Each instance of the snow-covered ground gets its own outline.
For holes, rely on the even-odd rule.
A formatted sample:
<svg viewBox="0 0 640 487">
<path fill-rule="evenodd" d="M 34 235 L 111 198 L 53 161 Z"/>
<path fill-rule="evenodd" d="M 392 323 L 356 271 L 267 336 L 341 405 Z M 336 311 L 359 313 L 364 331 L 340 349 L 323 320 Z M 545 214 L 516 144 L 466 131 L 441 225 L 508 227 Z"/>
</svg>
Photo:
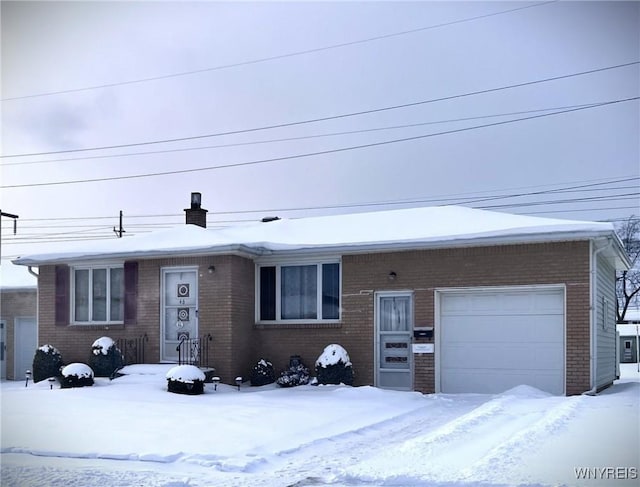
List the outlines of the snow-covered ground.
<svg viewBox="0 0 640 487">
<path fill-rule="evenodd" d="M 169 366 L 134 366 L 129 375 L 112 381 L 98 378 L 92 388 L 51 390 L 49 383 L 2 382 L 1 486 L 42 486 L 88 487 L 137 486 L 175 487 L 198 486 L 307 486 L 316 485 L 427 486 L 452 487 L 476 485 L 638 485 L 640 454 L 640 377 L 634 364 L 622 364 L 622 378 L 614 386 L 596 396 L 555 397 L 523 385 L 499 395 L 462 394 L 454 395 L 388 391 L 369 387 L 325 386 L 301 386 L 293 388 L 235 386 L 206 384 L 204 395 L 190 396 L 167 393 L 165 374 Z"/>
</svg>

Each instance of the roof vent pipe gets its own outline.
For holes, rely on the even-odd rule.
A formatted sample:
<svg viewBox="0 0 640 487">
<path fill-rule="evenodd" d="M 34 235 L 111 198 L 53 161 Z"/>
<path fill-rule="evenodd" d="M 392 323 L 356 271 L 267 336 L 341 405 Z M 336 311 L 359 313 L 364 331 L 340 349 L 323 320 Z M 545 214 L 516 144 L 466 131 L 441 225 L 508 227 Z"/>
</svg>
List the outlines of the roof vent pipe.
<svg viewBox="0 0 640 487">
<path fill-rule="evenodd" d="M 206 228 L 206 215 L 208 210 L 201 208 L 201 202 L 202 198 L 201 193 L 197 192 L 191 192 L 191 204 L 190 208 L 185 209 L 186 224 L 191 224 Z"/>
</svg>

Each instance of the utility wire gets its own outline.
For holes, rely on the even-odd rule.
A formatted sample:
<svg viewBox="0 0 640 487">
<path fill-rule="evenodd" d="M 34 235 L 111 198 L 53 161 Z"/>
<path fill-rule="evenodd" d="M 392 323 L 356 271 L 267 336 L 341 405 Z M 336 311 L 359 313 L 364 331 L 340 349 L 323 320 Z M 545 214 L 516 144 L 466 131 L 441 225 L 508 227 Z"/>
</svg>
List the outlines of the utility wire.
<svg viewBox="0 0 640 487">
<path fill-rule="evenodd" d="M 60 185 L 135 179 L 160 176 L 192 173 L 216 170 L 226 168 L 263 164 L 336 153 L 417 140 L 444 135 L 504 125 L 518 122 L 563 114 L 626 102 L 640 99 L 639 96 L 602 103 L 598 105 L 560 111 L 544 114 L 481 125 L 434 133 L 426 134 L 410 137 L 327 150 L 265 159 L 198 168 L 158 172 L 125 176 L 117 176 L 100 178 L 38 183 L 7 185 L 0 186 L 2 189 L 29 187 L 38 187 Z"/>
<path fill-rule="evenodd" d="M 626 63 L 579 72 L 520 83 L 437 98 L 360 111 L 299 121 L 269 125 L 265 126 L 201 135 L 152 141 L 84 148 L 69 149 L 65 150 L 3 155 L 0 158 L 6 158 L 36 156 L 90 151 L 122 148 L 184 141 L 253 132 L 332 120 L 405 108 L 427 104 L 511 89 L 580 76 L 637 65 L 640 61 L 635 61 Z"/>
<path fill-rule="evenodd" d="M 346 208 L 392 204 L 400 204 L 420 202 L 439 202 L 469 200 L 479 198 L 482 193 L 488 193 L 491 197 L 493 192 L 518 191 L 548 186 L 546 185 L 537 185 L 485 191 L 477 193 L 462 193 L 443 195 L 437 198 L 427 199 L 410 199 L 379 201 L 334 205 L 325 205 L 308 207 L 266 208 L 223 211 L 216 211 L 214 215 L 226 215 L 309 210 Z M 514 193 L 502 195 L 506 198 L 534 194 L 540 194 L 566 192 L 579 190 L 586 191 L 594 190 L 594 186 L 601 186 L 640 180 L 640 176 L 619 176 L 614 178 L 574 181 L 553 184 L 557 185 L 571 185 L 543 190 Z M 52 221 L 105 220 L 112 220 L 118 217 L 113 215 L 103 216 L 94 216 L 76 217 L 29 218 L 20 218 L 24 222 Z M 140 214 L 126 215 L 128 220 L 133 219 L 163 218 L 184 217 L 184 213 Z M 596 188 L 603 191 L 615 189 L 623 189 L 634 188 L 638 186 L 626 187 Z M 159 223 L 147 223 L 147 225 L 154 225 Z M 133 225 L 142 225 L 142 223 L 133 223 Z M 245 221 L 255 221 L 253 220 L 241 220 Z"/>
<path fill-rule="evenodd" d="M 477 116 L 400 125 L 373 128 L 311 135 L 294 137 L 234 143 L 207 146 L 139 152 L 88 156 L 69 158 L 52 159 L 20 162 L 0 162 L 3 167 L 16 166 L 21 166 L 33 164 L 43 164 L 72 161 L 84 161 L 96 159 L 114 158 L 144 155 L 153 155 L 180 152 L 255 145 L 311 139 L 363 133 L 398 129 L 457 122 L 517 115 L 575 108 L 595 106 L 604 102 L 595 102 L 593 103 L 555 107 Z"/>
<path fill-rule="evenodd" d="M 627 181 L 638 181 L 640 177 L 630 177 L 612 181 L 600 182 L 570 186 L 562 188 L 480 197 L 476 196 L 421 199 L 412 199 L 338 205 L 306 207 L 248 210 L 232 212 L 216 212 L 215 215 L 249 213 L 295 211 L 348 208 L 359 207 L 385 206 L 424 203 L 451 204 L 469 204 L 502 199 L 508 199 L 553 194 L 598 191 L 609 191 L 627 189 L 639 189 L 637 185 L 612 188 L 595 188 L 593 187 Z M 619 200 L 621 197 L 640 194 L 640 192 L 631 193 L 603 195 L 592 198 L 575 198 L 560 200 L 545 200 L 532 203 L 509 203 L 502 207 L 511 205 L 515 207 L 542 204 L 570 203 L 594 200 L 605 200 L 612 201 Z M 76 232 L 67 232 L 60 234 L 77 233 L 96 231 L 111 231 L 110 227 L 97 227 L 93 225 L 65 225 L 53 226 L 46 225 L 42 226 L 25 226 L 21 228 L 36 229 L 54 228 L 54 229 L 87 227 L 91 230 L 80 230 Z M 222 224 L 255 222 L 255 219 L 235 219 L 231 220 L 208 220 L 208 224 Z M 167 226 L 162 223 L 135 223 L 127 225 L 133 229 L 139 227 L 150 227 Z M 182 217 L 181 214 L 161 216 Z M 137 218 L 156 216 L 154 215 L 141 215 Z M 86 219 L 96 219 L 102 217 L 86 217 Z M 21 236 L 35 235 L 22 233 Z M 57 235 L 59 234 L 45 234 L 49 235 Z"/>
<path fill-rule="evenodd" d="M 4 98 L 0 101 L 9 101 L 48 96 L 72 93 L 147 82 L 192 75 L 222 70 L 267 62 L 291 57 L 304 55 L 382 40 L 449 26 L 483 19 L 531 8 L 543 6 L 558 1 L 553 0 L 496 12 L 418 28 L 352 41 L 315 48 L 251 60 L 206 68 L 170 74 L 124 81 L 83 87 Z"/>
</svg>

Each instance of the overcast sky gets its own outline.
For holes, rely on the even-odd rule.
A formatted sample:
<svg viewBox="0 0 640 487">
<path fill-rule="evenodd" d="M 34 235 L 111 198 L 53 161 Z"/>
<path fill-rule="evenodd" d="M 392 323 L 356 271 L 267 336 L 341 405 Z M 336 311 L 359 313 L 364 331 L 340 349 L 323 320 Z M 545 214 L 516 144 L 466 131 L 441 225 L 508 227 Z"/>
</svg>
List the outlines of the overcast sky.
<svg viewBox="0 0 640 487">
<path fill-rule="evenodd" d="M 616 220 L 640 213 L 640 105 L 637 99 L 550 116 L 541 115 L 640 96 L 640 2 L 197 2 L 2 2 L 2 163 L 0 208 L 20 216 L 17 237 L 10 236 L 11 219 L 2 218 L 2 257 L 44 249 L 50 240 L 112 236 L 121 209 L 128 235 L 181 221 L 192 190 L 201 192 L 211 227 L 221 220 L 255 220 L 267 215 L 289 217 L 384 208 L 354 204 L 411 202 L 413 206 L 451 203 L 547 217 L 589 220 Z M 88 182 L 81 181 L 201 169 L 195 172 Z M 482 200 L 489 197 L 545 191 L 537 196 Z M 461 131 L 468 128 L 530 117 L 536 118 Z M 25 247 L 36 235 L 45 236 L 36 247 Z M 247 130 L 296 123 L 279 129 Z M 150 144 L 169 139 L 187 140 Z M 241 133 L 198 138 L 228 132 Z"/>
</svg>

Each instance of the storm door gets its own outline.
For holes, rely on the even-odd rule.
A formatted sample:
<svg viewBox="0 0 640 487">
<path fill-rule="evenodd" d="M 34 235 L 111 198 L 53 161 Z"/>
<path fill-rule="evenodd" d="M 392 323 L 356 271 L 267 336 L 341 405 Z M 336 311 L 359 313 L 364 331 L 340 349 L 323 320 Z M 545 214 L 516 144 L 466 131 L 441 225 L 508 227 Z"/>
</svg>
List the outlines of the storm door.
<svg viewBox="0 0 640 487">
<path fill-rule="evenodd" d="M 390 292 L 376 294 L 376 327 L 377 331 L 376 350 L 376 361 L 377 365 L 376 378 L 376 387 L 401 390 L 412 390 L 413 386 L 412 367 L 412 353 L 413 305 L 411 293 Z"/>
<path fill-rule="evenodd" d="M 178 362 L 177 348 L 180 342 L 198 337 L 198 293 L 197 284 L 198 268 L 163 268 L 162 273 L 161 302 L 161 360 L 167 362 Z"/>
</svg>

